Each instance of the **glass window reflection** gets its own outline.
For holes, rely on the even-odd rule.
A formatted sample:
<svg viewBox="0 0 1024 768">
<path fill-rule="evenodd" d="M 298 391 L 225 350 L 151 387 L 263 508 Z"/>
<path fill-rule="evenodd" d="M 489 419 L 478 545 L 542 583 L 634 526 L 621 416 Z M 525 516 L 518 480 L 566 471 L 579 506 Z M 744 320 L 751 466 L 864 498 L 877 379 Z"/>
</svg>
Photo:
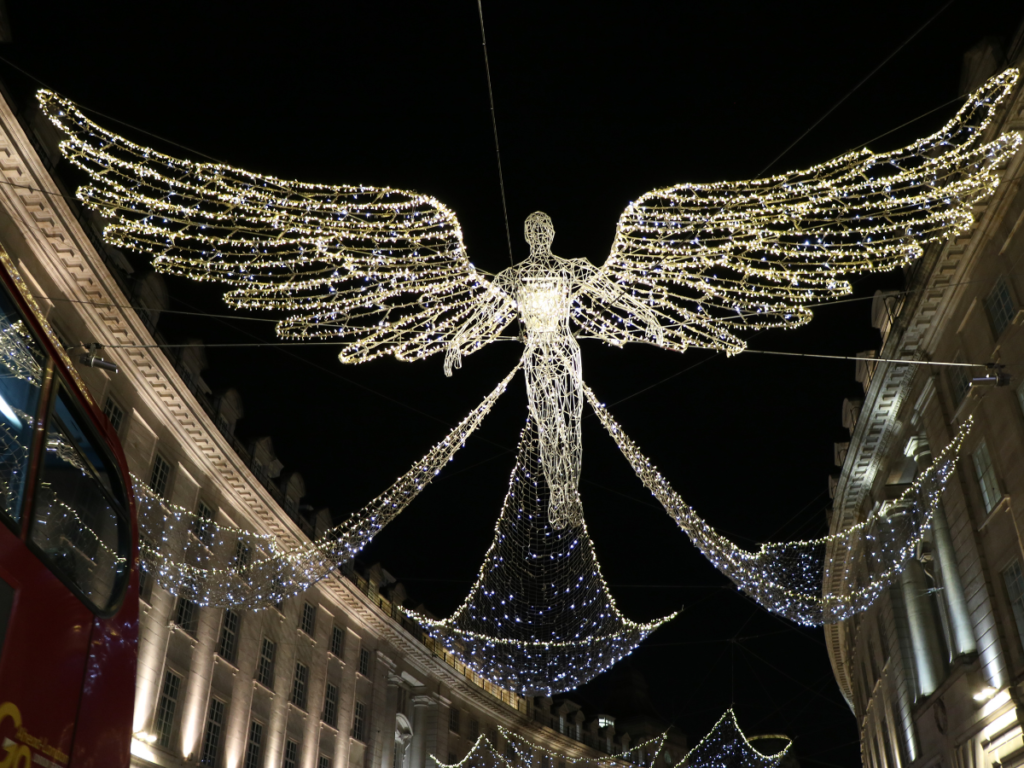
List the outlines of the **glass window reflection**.
<svg viewBox="0 0 1024 768">
<path fill-rule="evenodd" d="M 26 325 L 17 306 L 5 289 L 0 288 L 0 517 L 16 527 L 20 525 L 22 500 L 35 419 L 45 366 L 45 353 Z"/>
</svg>

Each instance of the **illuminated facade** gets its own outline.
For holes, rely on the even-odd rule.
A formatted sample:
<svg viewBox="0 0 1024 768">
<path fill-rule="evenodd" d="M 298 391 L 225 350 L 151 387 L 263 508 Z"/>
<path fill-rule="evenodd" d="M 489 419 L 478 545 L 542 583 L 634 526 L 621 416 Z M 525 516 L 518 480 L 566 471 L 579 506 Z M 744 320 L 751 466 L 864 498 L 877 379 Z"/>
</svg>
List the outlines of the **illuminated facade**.
<svg viewBox="0 0 1024 768">
<path fill-rule="evenodd" d="M 520 697 L 484 682 L 430 644 L 419 629 L 394 609 L 405 597 L 401 587 L 377 565 L 362 574 L 350 570 L 327 579 L 306 592 L 261 612 L 201 608 L 148 581 L 144 582 L 133 747 L 135 765 L 320 768 L 426 768 L 432 754 L 445 764 L 462 761 L 479 735 L 487 735 L 499 749 L 507 749 L 506 731 L 565 758 L 599 758 L 633 749 L 628 733 L 616 733 L 613 719 L 588 719 L 572 702 Z M 96 217 L 71 206 L 52 169 L 60 161 L 53 130 L 37 112 L 16 116 L 5 99 L 0 99 L 0 239 L 67 347 L 93 341 L 109 346 L 99 355 L 118 364 L 120 373 L 82 366 L 81 376 L 120 434 L 131 471 L 173 503 L 221 524 L 239 526 L 297 546 L 329 526 L 329 514 L 305 515 L 299 505 L 305 489 L 300 475 L 285 473 L 268 437 L 243 445 L 233 434 L 244 409 L 236 391 L 214 398 L 201 376 L 205 364 L 200 346 L 172 356 L 150 346 L 162 342 L 155 325 L 168 300 L 160 277 L 135 273 L 123 254 L 102 244 Z M 675 755 L 685 754 L 685 736 L 671 736 Z M 562 767 L 538 755 L 551 768 Z"/>
<path fill-rule="evenodd" d="M 1000 370 L 858 362 L 857 378 L 864 386 L 863 400 L 845 400 L 842 417 L 851 437 L 834 448 L 841 475 L 832 481 L 831 533 L 840 532 L 886 506 L 927 467 L 969 418 L 975 423 L 964 445 L 958 473 L 945 491 L 931 527 L 899 579 L 864 613 L 825 628 L 835 677 L 859 724 L 864 768 L 1016 766 L 1024 762 L 1024 740 L 1021 732 L 1024 670 L 1024 509 L 1024 382 L 1019 364 L 1024 358 L 1024 156 L 1011 159 L 995 196 L 979 209 L 973 229 L 951 242 L 933 246 L 909 269 L 906 292 L 875 295 L 871 319 L 881 333 L 881 348 L 863 355 L 911 360 L 1007 364 L 1009 386 L 995 386 Z M 859 550 L 832 546 L 826 559 L 825 590 L 840 589 L 865 566 Z M 990 47 L 980 46 L 967 55 L 962 93 L 1007 61 Z M 993 131 L 1024 127 L 1024 95 L 1017 91 Z M 1023 26 L 1009 61 L 1024 62 Z"/>
</svg>

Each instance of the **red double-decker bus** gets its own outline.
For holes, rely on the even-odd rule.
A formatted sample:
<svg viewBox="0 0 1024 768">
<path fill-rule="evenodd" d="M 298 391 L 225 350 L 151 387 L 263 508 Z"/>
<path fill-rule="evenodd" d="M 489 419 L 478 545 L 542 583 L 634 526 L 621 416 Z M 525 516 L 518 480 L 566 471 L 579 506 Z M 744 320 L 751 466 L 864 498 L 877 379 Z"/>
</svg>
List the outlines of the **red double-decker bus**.
<svg viewBox="0 0 1024 768">
<path fill-rule="evenodd" d="M 129 764 L 138 634 L 138 536 L 127 466 L 116 434 L 78 378 L 6 254 L 0 251 L 0 618 L 0 766 L 7 768 L 123 767 Z"/>
</svg>

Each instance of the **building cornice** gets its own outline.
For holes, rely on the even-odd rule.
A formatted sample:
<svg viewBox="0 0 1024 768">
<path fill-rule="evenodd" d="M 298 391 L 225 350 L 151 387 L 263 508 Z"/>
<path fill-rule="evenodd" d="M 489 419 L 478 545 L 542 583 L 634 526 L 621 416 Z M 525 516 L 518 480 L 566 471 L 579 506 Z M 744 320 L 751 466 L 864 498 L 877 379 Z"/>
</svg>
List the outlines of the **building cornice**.
<svg viewBox="0 0 1024 768">
<path fill-rule="evenodd" d="M 160 425 L 175 430 L 174 439 L 194 465 L 217 477 L 219 489 L 230 498 L 224 500 L 250 513 L 248 520 L 263 533 L 274 533 L 286 547 L 298 547 L 304 538 L 300 530 L 253 475 L 178 376 L 170 359 L 155 347 L 157 343 L 135 311 L 127 308 L 129 301 L 80 224 L 6 101 L 0 96 L 0 169 L 7 183 L 0 186 L 7 210 L 19 214 L 15 223 L 51 279 L 55 281 L 61 297 L 90 305 L 92 311 L 80 314 L 94 340 L 113 350 L 113 358 L 122 360 L 120 376 L 128 377 L 141 400 L 161 419 Z"/>
<path fill-rule="evenodd" d="M 1018 152 L 1000 175 L 1013 181 L 998 186 L 992 198 L 985 204 L 974 208 L 974 222 L 970 231 L 926 250 L 925 256 L 914 266 L 903 305 L 883 345 L 879 357 L 892 359 L 929 360 L 939 337 L 959 299 L 970 287 L 963 277 L 968 274 L 993 236 L 993 230 L 1017 195 L 1024 172 L 1024 152 Z M 897 417 L 914 383 L 917 366 L 897 363 L 877 363 L 852 435 L 835 493 L 829 533 L 834 535 L 855 525 L 878 479 L 878 473 L 888 456 L 891 441 L 903 427 Z M 833 671 L 840 688 L 852 709 L 854 680 L 846 664 L 852 655 L 845 647 L 846 640 L 842 625 L 825 625 L 825 636 Z M 844 578 L 850 553 L 838 538 L 826 548 L 826 570 L 823 589 L 826 593 L 839 594 L 846 588 Z M 1005 105 L 1002 120 L 989 128 L 988 138 L 1007 130 L 1024 131 L 1024 88 L 1019 87 L 1010 102 Z"/>
</svg>

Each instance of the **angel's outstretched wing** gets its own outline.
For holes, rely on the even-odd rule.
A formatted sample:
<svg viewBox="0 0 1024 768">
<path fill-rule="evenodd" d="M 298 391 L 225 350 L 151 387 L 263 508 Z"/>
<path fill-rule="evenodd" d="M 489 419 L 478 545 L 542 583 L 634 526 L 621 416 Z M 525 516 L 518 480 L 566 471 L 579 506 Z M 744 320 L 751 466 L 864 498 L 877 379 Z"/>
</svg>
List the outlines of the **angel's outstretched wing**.
<svg viewBox="0 0 1024 768">
<path fill-rule="evenodd" d="M 592 335 L 615 344 L 631 341 L 651 341 L 651 324 L 656 321 L 664 331 L 664 346 L 680 349 L 690 346 L 738 352 L 745 348 L 737 330 L 799 326 L 811 318 L 809 304 L 850 292 L 846 276 L 895 268 L 920 256 L 923 244 L 945 239 L 973 224 L 972 208 L 992 193 L 998 182 L 998 169 L 1020 148 L 1021 135 L 1010 131 L 985 142 L 982 137 L 999 103 L 1008 97 L 1019 75 L 1012 68 L 988 80 L 941 131 L 904 148 L 880 155 L 862 148 L 807 170 L 751 181 L 680 185 L 651 191 L 632 204 L 620 216 L 611 255 L 601 269 L 593 291 L 582 290 L 576 301 L 574 317 L 584 336 Z M 608 291 L 611 284 L 618 286 L 618 295 Z"/>
<path fill-rule="evenodd" d="M 294 313 L 277 326 L 283 337 L 336 339 L 344 344 L 339 357 L 344 362 L 361 362 L 390 354 L 407 361 L 441 351 L 484 299 L 497 307 L 488 324 L 473 323 L 474 349 L 486 343 L 514 318 L 514 303 L 469 263 L 455 213 L 430 196 L 389 188 L 308 184 L 259 175 L 218 163 L 200 163 L 174 158 L 136 144 L 93 123 L 70 101 L 46 90 L 37 95 L 46 114 L 67 137 L 60 146 L 66 158 L 89 174 L 93 183 L 78 190 L 79 199 L 113 221 L 103 233 L 110 243 L 152 255 L 156 270 L 230 285 L 226 300 L 236 307 L 279 309 Z"/>
</svg>

